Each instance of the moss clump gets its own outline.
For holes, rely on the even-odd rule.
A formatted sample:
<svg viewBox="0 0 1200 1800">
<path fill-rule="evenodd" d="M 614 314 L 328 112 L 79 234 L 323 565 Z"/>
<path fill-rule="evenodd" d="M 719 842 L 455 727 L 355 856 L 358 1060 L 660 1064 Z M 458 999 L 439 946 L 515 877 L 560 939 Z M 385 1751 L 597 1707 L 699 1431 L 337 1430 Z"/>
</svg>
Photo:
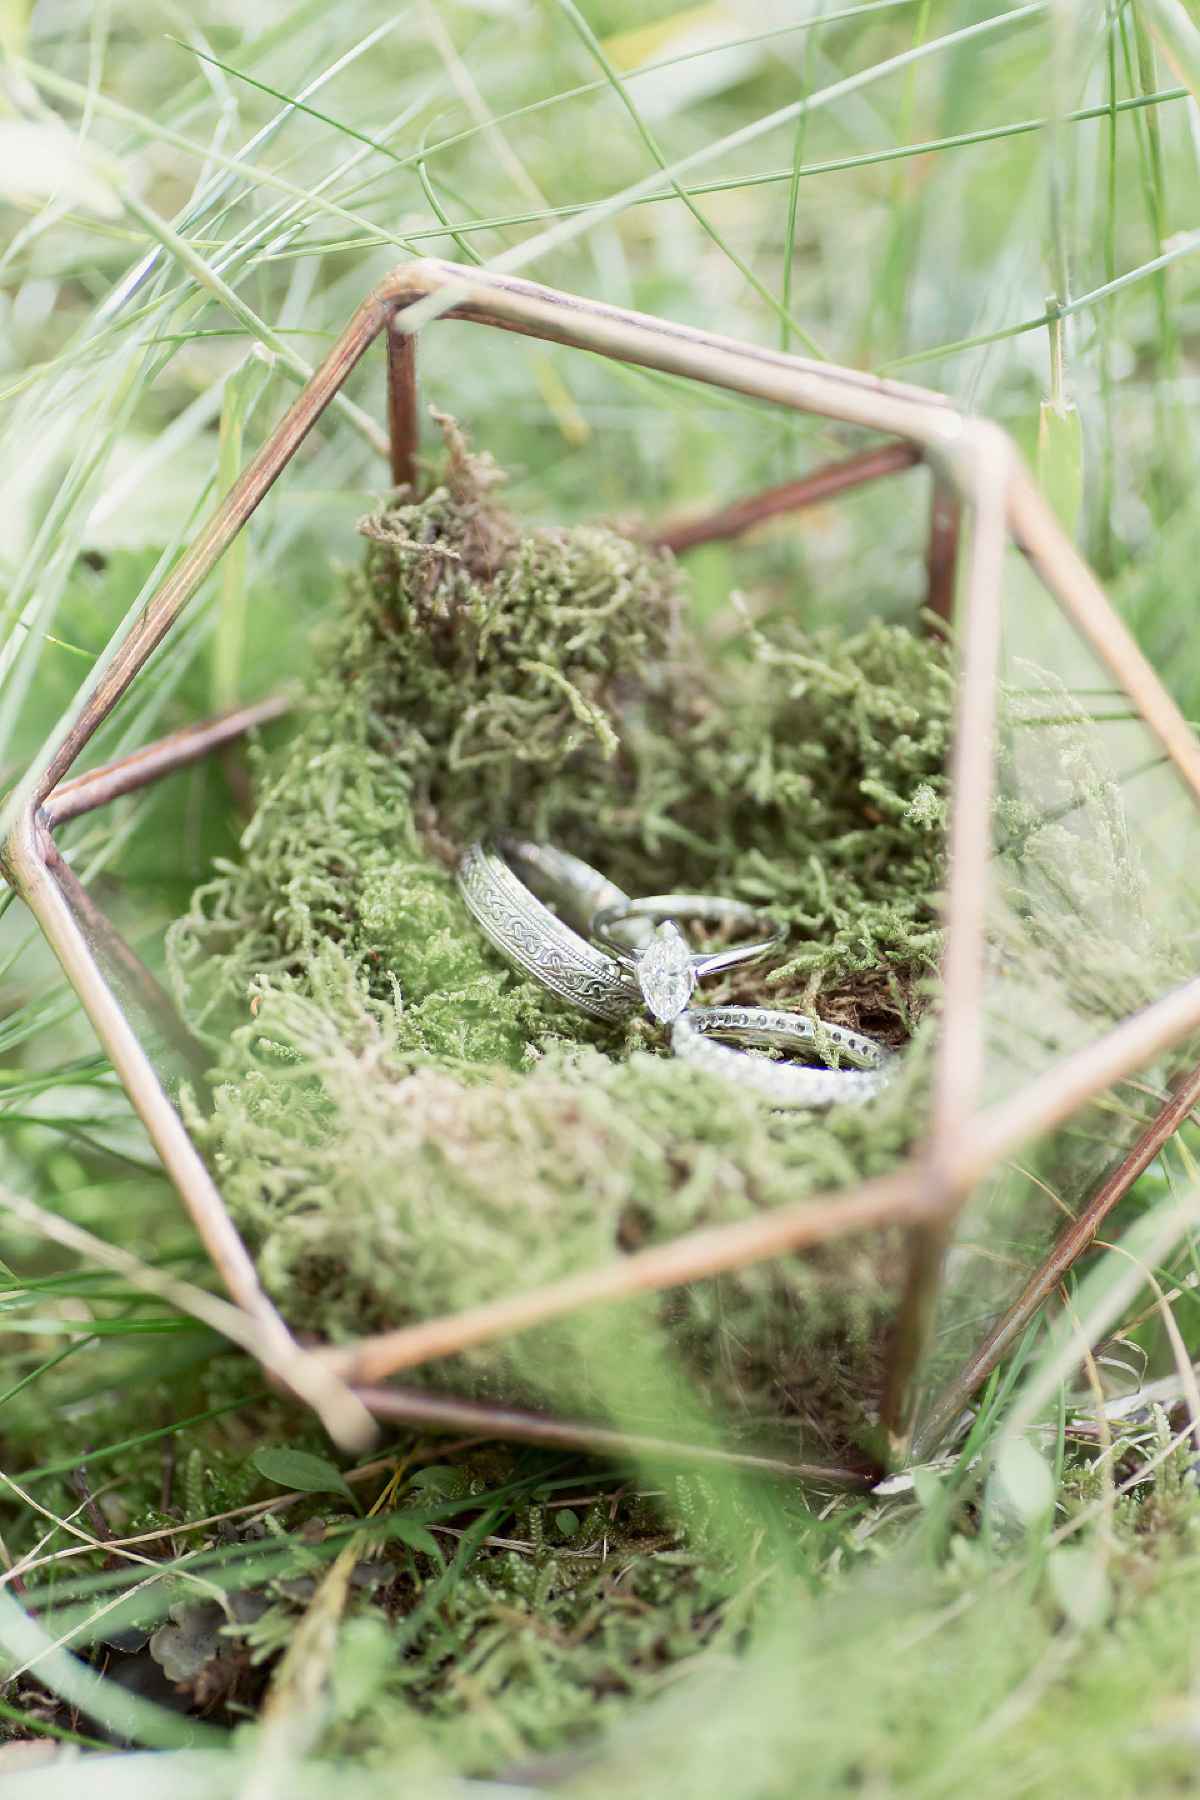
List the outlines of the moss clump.
<svg viewBox="0 0 1200 1800">
<path fill-rule="evenodd" d="M 524 829 L 583 855 L 632 891 L 719 890 L 767 905 L 793 927 L 793 950 L 768 981 L 778 997 L 805 981 L 808 999 L 862 974 L 866 992 L 890 975 L 897 998 L 919 1011 L 915 985 L 930 971 L 939 940 L 929 895 L 939 882 L 951 678 L 943 645 L 879 623 L 853 639 L 786 626 L 768 637 L 748 626 L 743 651 L 707 668 L 683 626 L 683 590 L 671 557 L 608 525 L 519 532 L 489 498 L 500 475 L 487 457 L 470 454 L 449 422 L 446 481 L 421 502 L 392 505 L 364 520 L 367 563 L 321 645 L 292 743 L 266 777 L 240 863 L 202 891 L 174 941 L 193 1017 L 202 1022 L 221 1001 L 244 1008 L 251 981 L 289 976 L 305 989 L 317 941 L 335 941 L 378 999 L 391 998 L 395 979 L 410 1015 L 433 995 L 465 994 L 499 966 L 478 947 L 445 873 L 464 844 L 489 828 Z M 478 993 L 478 1017 L 493 1026 L 463 1052 L 473 1061 L 491 1062 L 541 1017 L 569 1038 L 580 1034 L 565 1013 L 536 1008 L 509 981 Z M 412 1027 L 429 1055 L 445 1054 L 438 1027 L 421 1017 Z M 892 1000 L 892 1028 L 908 1035 Z"/>
<path fill-rule="evenodd" d="M 780 1571 L 764 1550 L 763 1515 L 744 1505 L 733 1516 L 751 1550 L 714 1526 L 718 1497 L 702 1478 L 677 1476 L 654 1495 L 639 1494 L 617 1474 L 592 1475 L 535 1486 L 530 1480 L 468 1560 L 446 1573 L 432 1558 L 413 1555 L 388 1589 L 351 1621 L 343 1636 L 342 1663 L 374 1657 L 374 1683 L 362 1682 L 325 1740 L 327 1753 L 401 1766 L 417 1752 L 476 1774 L 490 1774 L 537 1757 L 577 1745 L 678 1680 L 681 1660 L 692 1659 L 692 1674 L 728 1663 L 740 1640 L 778 1592 Z M 492 1452 L 484 1475 L 469 1477 L 483 1522 L 503 1459 Z M 467 1485 L 466 1468 L 429 1470 L 430 1479 Z M 419 1507 L 432 1490 L 415 1487 L 400 1502 Z M 405 1647 L 401 1657 L 381 1625 L 380 1613 Z M 441 1537 L 447 1556 L 457 1545 Z M 429 1595 L 440 1599 L 431 1617 Z"/>
<path fill-rule="evenodd" d="M 570 1014 L 498 963 L 456 898 L 449 869 L 460 846 L 490 826 L 520 827 L 577 851 L 636 893 L 683 887 L 729 893 L 769 906 L 793 926 L 787 959 L 765 975 L 743 973 L 726 991 L 820 1010 L 902 1041 L 919 1013 L 938 938 L 928 894 L 938 882 L 949 678 L 943 646 L 879 624 L 855 639 L 748 630 L 739 652 L 707 667 L 684 627 L 682 588 L 670 558 L 611 525 L 520 532 L 489 498 L 498 473 L 449 427 L 446 480 L 419 503 L 403 497 L 364 521 L 368 558 L 324 644 L 291 741 L 264 776 L 239 865 L 223 868 L 173 934 L 172 955 L 185 1008 L 219 1050 L 219 1095 L 204 1137 L 235 1215 L 254 1240 L 267 1283 L 292 1322 L 339 1338 L 469 1303 L 710 1221 L 730 1219 L 890 1166 L 922 1128 L 923 1054 L 911 1054 L 904 1078 L 869 1107 L 785 1120 L 670 1060 L 648 1025 L 609 1034 Z M 887 1251 L 809 1259 L 743 1273 L 670 1302 L 660 1320 L 691 1369 L 743 1420 L 824 1417 L 840 1430 L 859 1418 L 887 1292 Z M 477 1351 L 451 1379 L 507 1394 L 582 1385 L 582 1361 L 530 1345 Z"/>
</svg>

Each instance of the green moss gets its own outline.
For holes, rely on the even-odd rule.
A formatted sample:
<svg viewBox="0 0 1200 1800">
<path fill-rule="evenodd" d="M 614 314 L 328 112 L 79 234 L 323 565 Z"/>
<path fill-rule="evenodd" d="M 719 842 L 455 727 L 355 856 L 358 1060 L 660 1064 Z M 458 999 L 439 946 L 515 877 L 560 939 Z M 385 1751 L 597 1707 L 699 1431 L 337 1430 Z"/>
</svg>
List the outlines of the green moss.
<svg viewBox="0 0 1200 1800">
<path fill-rule="evenodd" d="M 903 1042 L 921 1009 L 939 938 L 929 896 L 938 883 L 950 677 L 942 644 L 878 624 L 856 638 L 750 629 L 737 652 L 708 667 L 686 629 L 683 587 L 669 555 L 610 525 L 520 532 L 488 497 L 499 473 L 447 424 L 447 477 L 424 501 L 399 500 L 363 522 L 368 562 L 323 645 L 289 745 L 261 774 L 261 797 L 238 864 L 223 868 L 173 934 L 172 957 L 183 1002 L 220 1056 L 216 1113 L 198 1128 L 238 1223 L 251 1234 L 268 1286 L 294 1324 L 340 1338 L 481 1301 L 709 1221 L 737 1218 L 891 1166 L 923 1126 L 924 1052 L 918 1044 L 902 1079 L 870 1106 L 787 1119 L 665 1057 L 662 1035 L 642 1022 L 611 1033 L 572 1015 L 496 960 L 456 898 L 449 868 L 462 845 L 492 826 L 519 827 L 577 851 L 634 892 L 700 887 L 768 905 L 793 927 L 786 959 L 765 974 L 745 970 L 711 995 L 803 1006 Z M 659 1322 L 691 1374 L 747 1428 L 806 1413 L 858 1429 L 889 1287 L 887 1243 L 746 1272 L 668 1302 Z M 583 1401 L 583 1358 L 560 1335 L 480 1350 L 437 1379 L 490 1392 Z M 640 1411 L 654 1379 L 630 1376 Z"/>
<path fill-rule="evenodd" d="M 607 525 L 519 533 L 487 494 L 499 477 L 489 458 L 469 454 L 449 422 L 447 480 L 421 502 L 390 506 L 361 523 L 370 545 L 363 574 L 351 580 L 346 609 L 317 649 L 316 668 L 290 748 L 267 775 L 239 862 L 203 891 L 174 943 L 194 1017 L 228 1000 L 244 1006 L 250 981 L 289 975 L 305 986 L 316 941 L 333 939 L 378 999 L 393 997 L 393 977 L 408 1009 L 436 994 L 468 994 L 497 964 L 477 943 L 444 872 L 464 844 L 491 827 L 522 828 L 573 849 L 637 892 L 682 886 L 735 893 L 769 906 L 793 926 L 794 950 L 770 983 L 785 996 L 801 973 L 816 992 L 860 971 L 893 975 L 907 999 L 936 956 L 937 934 L 928 896 L 938 884 L 950 676 L 942 643 L 877 623 L 855 638 L 785 629 L 769 639 L 748 625 L 741 651 L 707 668 L 684 625 L 684 588 L 669 556 Z M 506 982 L 502 993 L 479 989 L 480 1012 L 514 1033 L 550 1017 L 557 1035 L 579 1036 L 575 1023 Z M 486 1063 L 500 1052 L 486 1035 L 467 1055 Z"/>
<path fill-rule="evenodd" d="M 453 1767 L 480 1774 L 580 1744 L 678 1680 L 680 1662 L 688 1658 L 694 1670 L 729 1659 L 779 1576 L 762 1548 L 763 1518 L 744 1510 L 746 1538 L 760 1542 L 744 1561 L 705 1527 L 706 1483 L 678 1476 L 660 1497 L 628 1492 L 632 1484 L 610 1475 L 556 1483 L 525 1494 L 495 1535 L 446 1573 L 427 1556 L 412 1555 L 375 1609 L 363 1608 L 343 1631 L 327 1749 L 381 1763 L 413 1756 L 414 1740 Z M 458 1546 L 443 1538 L 448 1561 Z M 379 1629 L 383 1609 L 392 1632 Z M 395 1632 L 405 1647 L 397 1658 Z"/>
</svg>

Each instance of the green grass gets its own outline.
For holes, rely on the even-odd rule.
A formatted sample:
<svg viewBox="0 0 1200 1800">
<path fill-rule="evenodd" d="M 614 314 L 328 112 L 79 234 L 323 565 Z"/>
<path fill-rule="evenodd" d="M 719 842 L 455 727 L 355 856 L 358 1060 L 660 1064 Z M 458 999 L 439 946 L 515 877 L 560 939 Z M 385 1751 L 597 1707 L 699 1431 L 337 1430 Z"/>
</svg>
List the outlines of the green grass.
<svg viewBox="0 0 1200 1800">
<path fill-rule="evenodd" d="M 348 5 L 27 9 L 0 8 L 6 81 L 0 121 L 0 766 L 6 790 L 46 759 L 102 657 L 376 278 L 409 253 L 481 261 L 620 304 L 930 384 L 1006 425 L 1032 462 L 1052 374 L 1046 296 L 1063 334 L 1059 401 L 1082 417 L 1081 543 L 1191 719 L 1199 717 L 1195 403 L 1200 345 L 1200 171 L 1191 104 L 1135 8 L 999 18 L 955 0 L 882 0 L 809 19 L 729 8 L 731 44 L 713 54 L 669 29 L 672 4 Z M 493 1772 L 551 1752 L 545 1778 L 570 1794 L 784 1796 L 1191 1792 L 1198 1729 L 1191 1684 L 1200 1518 L 1176 1411 L 1113 1424 L 1114 1449 L 1099 1458 L 1093 1400 L 1063 1324 L 1046 1321 L 986 1396 L 965 1447 L 891 1499 L 840 1502 L 658 1470 L 616 1472 L 656 1495 L 614 1516 L 613 1547 L 642 1546 L 629 1606 L 568 1555 L 555 1503 L 616 1480 L 611 1470 L 517 1454 L 447 1453 L 462 1491 L 437 1503 L 366 1480 L 419 1623 L 399 1660 L 396 1627 L 355 1590 L 332 1669 L 325 1734 L 305 1744 L 316 1792 L 337 1791 L 335 1760 L 407 1773 L 414 1794 L 433 1769 Z M 176 1528 L 273 1497 L 251 1458 L 264 1441 L 328 1453 L 312 1423 L 267 1394 L 248 1361 L 122 1282 L 13 1229 L 0 1294 L 0 1470 L 29 1497 L 0 1496 L 0 1537 L 12 1558 L 65 1552 L 89 1520 L 73 1478 L 81 1463 L 116 1536 Z M 725 502 L 855 446 L 853 433 L 600 360 L 435 319 L 420 334 L 423 398 L 456 415 L 513 474 L 507 499 L 540 523 L 669 515 Z M 353 524 L 386 488 L 382 355 L 374 351 L 251 524 L 240 561 L 212 580 L 88 753 L 103 758 L 300 676 L 360 548 Z M 69 992 L 19 904 L 0 915 L 0 1180 L 175 1275 L 205 1280 L 201 1251 Z M 818 628 L 914 619 L 921 592 L 923 478 L 913 474 L 741 546 L 692 552 L 693 613 L 715 647 L 729 640 L 731 587 Z M 148 1627 L 200 1592 L 253 1577 L 274 1598 L 242 1679 L 250 1709 L 301 1608 L 271 1581 L 319 1577 L 354 1527 L 349 1507 L 324 1496 L 282 1510 L 283 1536 L 187 1530 L 172 1574 L 87 1553 L 40 1564 L 26 1582 L 40 1624 L 116 1670 L 111 1599 Z M 73 864 L 149 962 L 161 968 L 164 930 L 241 834 L 236 771 L 214 761 L 64 831 Z M 6 1693 L 3 1730 L 176 1745 L 205 1726 L 107 1685 L 59 1648 Z M 1192 1227 L 1151 1240 L 1171 1195 L 1191 1191 L 1197 1148 L 1191 1125 L 1139 1186 L 1113 1230 L 1140 1231 L 1191 1356 L 1200 1350 Z M 1150 1380 L 1170 1375 L 1171 1343 L 1138 1270 L 1100 1253 L 1075 1302 L 1118 1358 L 1122 1318 Z M 531 1548 L 433 1556 L 394 1533 L 458 1516 Z M 12 1670 L 46 1651 L 8 1592 L 0 1593 L 0 1639 Z M 659 21 L 655 76 L 632 80 L 621 33 Z M 55 130 L 84 200 L 38 180 Z M 3 137 L 20 124 L 43 131 L 25 175 Z M 209 1741 L 254 1759 L 244 1714 Z M 1011 1449 L 1018 1424 L 1043 1455 L 1044 1481 Z M 590 1534 L 606 1508 L 590 1498 L 579 1513 Z"/>
</svg>

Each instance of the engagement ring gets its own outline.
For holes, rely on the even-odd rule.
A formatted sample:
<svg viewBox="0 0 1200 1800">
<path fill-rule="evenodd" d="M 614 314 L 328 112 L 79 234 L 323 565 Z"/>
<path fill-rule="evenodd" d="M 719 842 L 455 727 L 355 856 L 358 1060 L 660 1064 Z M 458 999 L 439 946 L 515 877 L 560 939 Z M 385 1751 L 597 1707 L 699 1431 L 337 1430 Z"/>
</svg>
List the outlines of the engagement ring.
<svg viewBox="0 0 1200 1800">
<path fill-rule="evenodd" d="M 718 897 L 689 894 L 667 894 L 610 903 L 597 911 L 591 923 L 591 932 L 622 966 L 636 976 L 647 1007 L 656 1019 L 667 1024 L 689 1006 L 696 985 L 705 975 L 762 958 L 785 942 L 788 929 L 741 902 Z M 756 934 L 748 941 L 692 951 L 678 929 L 678 920 L 721 926 L 722 930 Z M 656 926 L 650 940 L 629 948 L 629 934 L 637 926 Z"/>
<path fill-rule="evenodd" d="M 892 1078 L 896 1057 L 867 1036 L 800 1015 L 754 1007 L 690 1007 L 698 981 L 705 975 L 762 958 L 783 944 L 787 929 L 746 904 L 715 896 L 671 894 L 632 899 L 588 864 L 564 851 L 511 834 L 472 844 L 459 862 L 456 879 L 462 898 L 486 937 L 512 965 L 591 1017 L 615 1024 L 644 1005 L 658 1021 L 672 1025 L 671 1050 L 689 1064 L 757 1094 L 773 1108 L 813 1108 L 871 1099 Z M 832 1050 L 853 1066 L 845 1069 L 781 1062 L 751 1053 L 755 1049 L 802 1050 L 812 1053 Z M 719 927 L 727 937 L 740 933 L 742 940 L 691 949 L 676 921 Z M 582 932 L 587 929 L 600 944 L 589 943 Z"/>
</svg>

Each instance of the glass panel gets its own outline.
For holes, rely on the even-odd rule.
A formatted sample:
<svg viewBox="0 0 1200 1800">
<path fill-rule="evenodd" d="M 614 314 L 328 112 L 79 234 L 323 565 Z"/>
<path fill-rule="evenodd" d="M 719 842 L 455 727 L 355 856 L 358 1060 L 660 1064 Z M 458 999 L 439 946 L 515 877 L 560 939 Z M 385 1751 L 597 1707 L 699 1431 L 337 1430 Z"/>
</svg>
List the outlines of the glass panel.
<svg viewBox="0 0 1200 1800">
<path fill-rule="evenodd" d="M 1001 1100 L 1194 975 L 1200 960 L 1200 811 L 1115 680 L 1096 659 L 1015 551 L 1008 558 L 999 692 L 993 850 L 989 874 L 984 1012 L 985 1104 Z M 1101 1096 L 1067 1124 L 1014 1158 L 975 1191 L 959 1222 L 937 1318 L 930 1396 L 936 1395 L 1020 1292 L 1066 1223 L 1096 1194 L 1167 1100 L 1172 1079 L 1195 1059 L 1195 1047 L 1182 1046 Z"/>
<path fill-rule="evenodd" d="M 986 1099 L 997 1099 L 1183 981 L 1195 970 L 1200 906 L 1194 874 L 1200 869 L 1200 813 L 1129 703 L 1014 553 L 1008 571 L 998 719 L 998 762 L 988 924 Z"/>
</svg>

